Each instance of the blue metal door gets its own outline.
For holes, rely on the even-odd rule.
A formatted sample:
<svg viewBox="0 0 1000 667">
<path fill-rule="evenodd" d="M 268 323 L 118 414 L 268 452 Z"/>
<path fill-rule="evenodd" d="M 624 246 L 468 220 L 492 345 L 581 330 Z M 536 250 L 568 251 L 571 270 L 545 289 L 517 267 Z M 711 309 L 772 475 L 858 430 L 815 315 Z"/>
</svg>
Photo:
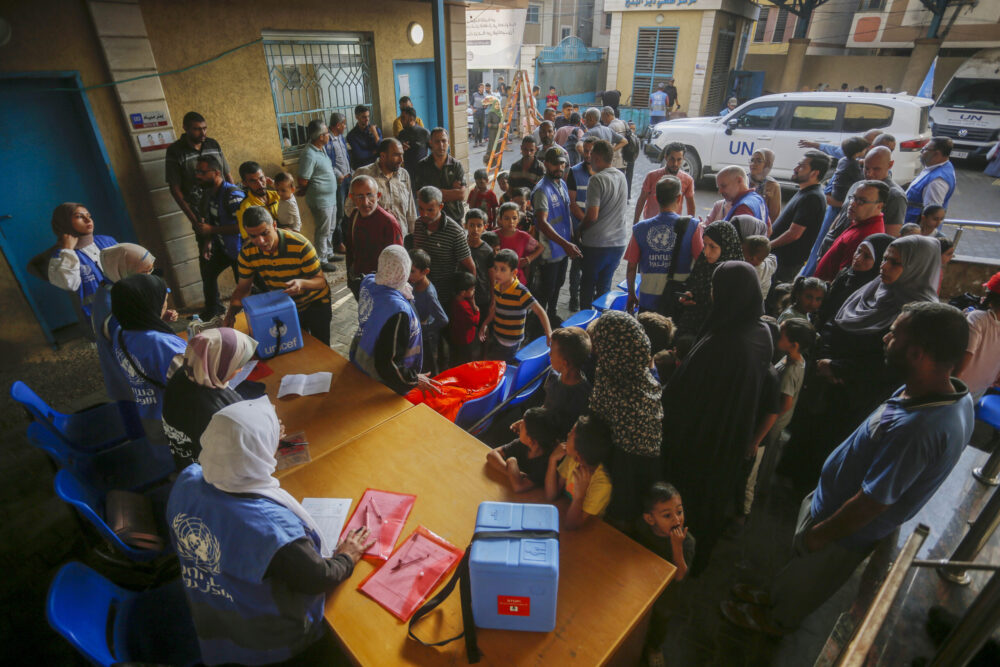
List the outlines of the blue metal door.
<svg viewBox="0 0 1000 667">
<path fill-rule="evenodd" d="M 52 330 L 77 322 L 70 294 L 27 274 L 28 261 L 56 242 L 50 223 L 52 210 L 61 202 L 74 201 L 85 205 L 94 219 L 96 233 L 109 235 L 121 241 L 134 241 L 134 235 L 103 144 L 84 94 L 74 90 L 80 87 L 80 78 L 74 73 L 41 73 L 26 75 L 0 75 L 0 157 L 8 182 L 5 200 L 0 206 L 0 246 L 29 304 L 32 308 L 49 342 L 53 342 Z"/>
<path fill-rule="evenodd" d="M 398 99 L 405 95 L 410 97 L 418 116 L 429 130 L 437 124 L 438 103 L 434 83 L 434 60 L 395 60 L 393 64 L 397 111 L 398 113 Z"/>
</svg>

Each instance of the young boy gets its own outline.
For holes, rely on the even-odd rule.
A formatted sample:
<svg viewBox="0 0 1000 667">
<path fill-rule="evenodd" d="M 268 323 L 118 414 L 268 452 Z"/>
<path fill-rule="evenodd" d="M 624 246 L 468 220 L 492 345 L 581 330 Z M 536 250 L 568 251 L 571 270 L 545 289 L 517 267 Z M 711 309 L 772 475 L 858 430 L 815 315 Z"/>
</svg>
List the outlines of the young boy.
<svg viewBox="0 0 1000 667">
<path fill-rule="evenodd" d="M 548 411 L 556 428 L 558 439 L 563 440 L 588 404 L 592 388 L 591 384 L 581 370 L 589 360 L 591 353 L 591 342 L 587 333 L 579 327 L 563 327 L 552 332 L 550 351 L 550 360 L 553 372 L 549 375 L 544 384 L 545 398 L 543 405 Z"/>
<path fill-rule="evenodd" d="M 492 295 L 492 283 L 490 273 L 495 253 L 491 243 L 485 241 L 487 235 L 496 237 L 492 232 L 485 232 L 487 215 L 480 209 L 474 207 L 465 214 L 465 228 L 467 232 L 467 240 L 476 270 L 475 302 L 480 312 L 488 311 Z M 498 238 L 494 244 L 499 244 Z"/>
<path fill-rule="evenodd" d="M 468 196 L 468 204 L 471 210 L 479 209 L 486 212 L 487 220 L 487 228 L 492 229 L 496 227 L 496 214 L 499 203 L 495 193 L 488 188 L 488 172 L 484 169 L 477 169 L 474 173 L 475 186 Z"/>
<path fill-rule="evenodd" d="M 966 383 L 970 394 L 977 400 L 993 385 L 1000 372 L 1000 273 L 995 273 L 983 286 L 987 291 L 981 302 L 982 310 L 972 310 L 965 315 L 969 323 L 969 338 L 966 351 L 962 360 L 954 372 L 956 377 Z"/>
<path fill-rule="evenodd" d="M 753 454 L 754 460 L 747 480 L 743 508 L 743 515 L 749 515 L 758 483 L 761 489 L 767 489 L 772 475 L 781 455 L 781 434 L 791 421 L 804 380 L 806 364 L 803 354 L 809 352 L 816 339 L 816 331 L 808 321 L 799 319 L 791 319 L 781 323 L 776 348 L 785 355 L 775 366 L 780 385 L 780 399 L 777 418 L 760 445 Z"/>
<path fill-rule="evenodd" d="M 409 282 L 413 289 L 414 303 L 421 324 L 423 355 L 423 372 L 433 375 L 439 374 L 437 354 L 439 337 L 441 329 L 448 325 L 448 318 L 439 301 L 436 289 L 429 279 L 431 260 L 429 254 L 421 249 L 410 250 L 411 266 Z"/>
<path fill-rule="evenodd" d="M 546 97 L 546 108 L 550 108 L 554 110 L 558 110 L 559 100 L 556 90 L 555 86 L 550 86 L 548 93 Z"/>
<path fill-rule="evenodd" d="M 457 294 L 451 305 L 451 313 L 449 331 L 449 338 L 451 345 L 451 366 L 457 366 L 478 359 L 478 347 L 477 332 L 480 319 L 480 309 L 476 303 L 475 296 L 477 280 L 470 273 L 462 271 L 456 280 Z"/>
<path fill-rule="evenodd" d="M 668 624 L 672 609 L 677 600 L 678 583 L 685 579 L 689 565 L 693 561 L 695 553 L 695 540 L 686 527 L 682 499 L 676 488 L 666 482 L 655 482 L 644 495 L 644 513 L 636 525 L 637 541 L 676 567 L 676 572 L 670 585 L 654 604 L 644 649 L 646 659 L 644 664 L 665 664 L 662 660 L 661 647 L 666 638 Z"/>
<path fill-rule="evenodd" d="M 296 188 L 295 180 L 291 173 L 283 171 L 275 175 L 274 180 L 275 188 L 279 197 L 276 220 L 278 227 L 285 229 L 290 229 L 296 232 L 301 232 L 301 220 L 296 200 L 294 195 Z"/>
<path fill-rule="evenodd" d="M 514 491 L 519 493 L 538 487 L 544 487 L 549 455 L 557 445 L 557 434 L 551 422 L 549 412 L 544 408 L 529 408 L 520 419 L 510 428 L 519 435 L 516 440 L 491 450 L 487 456 L 487 463 L 493 468 L 506 474 Z"/>
<path fill-rule="evenodd" d="M 636 317 L 649 339 L 653 356 L 660 352 L 672 349 L 675 327 L 672 319 L 661 314 L 653 312 L 642 312 Z"/>
<path fill-rule="evenodd" d="M 509 188 L 509 172 L 505 170 L 500 172 L 497 177 L 497 184 L 502 194 L 503 193 L 507 193 Z"/>
<path fill-rule="evenodd" d="M 746 238 L 742 244 L 742 249 L 745 260 L 753 266 L 756 270 L 762 294 L 765 298 L 770 290 L 772 279 L 777 266 L 776 256 L 770 252 L 771 248 L 769 238 L 759 235 L 754 235 Z"/>
<path fill-rule="evenodd" d="M 547 340 L 551 342 L 552 331 L 546 313 L 529 292 L 517 279 L 518 256 L 515 252 L 507 248 L 497 253 L 494 264 L 495 280 L 493 298 L 487 317 L 480 325 L 479 340 L 486 343 L 489 324 L 493 324 L 493 336 L 488 347 L 487 358 L 509 362 L 513 361 L 519 346 L 524 337 L 526 315 L 529 308 L 535 313 L 542 325 Z"/>
<path fill-rule="evenodd" d="M 607 425 L 596 416 L 581 416 L 570 431 L 567 442 L 556 447 L 549 456 L 545 480 L 546 501 L 553 502 L 564 492 L 572 499 L 565 517 L 564 525 L 567 530 L 572 530 L 583 526 L 590 517 L 603 515 L 610 501 L 612 490 L 610 478 L 602 465 L 611 444 L 611 432 Z"/>
</svg>

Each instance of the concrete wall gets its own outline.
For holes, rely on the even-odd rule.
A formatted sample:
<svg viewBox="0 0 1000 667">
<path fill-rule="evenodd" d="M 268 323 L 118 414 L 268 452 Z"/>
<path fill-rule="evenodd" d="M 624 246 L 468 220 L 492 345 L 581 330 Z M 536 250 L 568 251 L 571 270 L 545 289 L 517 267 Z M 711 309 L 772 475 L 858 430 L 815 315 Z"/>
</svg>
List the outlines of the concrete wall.
<svg viewBox="0 0 1000 667">
<path fill-rule="evenodd" d="M 6 11 L 5 16 L 12 24 L 12 40 L 0 49 L 0 72 L 53 71 L 78 71 L 85 87 L 110 81 L 107 67 L 85 3 L 81 0 L 39 0 L 18 5 L 16 13 Z M 131 139 L 113 88 L 91 90 L 86 94 L 138 238 L 157 255 L 162 254 L 157 235 L 146 222 L 153 219 L 152 209 L 148 199 L 141 169 L 130 144 Z M 0 344 L 4 348 L 4 360 L 18 359 L 22 352 L 45 345 L 44 337 L 6 261 L 0 261 L 0 311 L 5 316 L 0 332 Z M 29 193 L 31 187 L 47 188 L 59 186 L 53 183 L 18 184 L 19 196 Z M 51 211 L 39 211 L 38 221 L 47 226 Z"/>
<path fill-rule="evenodd" d="M 649 12 L 620 12 L 621 21 L 620 40 L 616 45 L 613 35 L 610 50 L 618 52 L 617 73 L 613 86 L 609 86 L 621 91 L 623 104 L 628 105 L 628 100 L 632 94 L 637 38 L 640 27 L 658 28 L 679 27 L 678 45 L 675 57 L 674 76 L 678 86 L 678 94 L 682 108 L 687 109 L 691 90 L 685 90 L 685 83 L 693 81 L 695 60 L 704 11 L 680 11 L 667 13 L 665 22 L 659 25 L 655 21 L 656 11 Z"/>
<path fill-rule="evenodd" d="M 865 56 L 857 55 L 835 56 L 818 56 L 806 55 L 800 86 L 814 87 L 821 82 L 837 89 L 845 81 L 852 89 L 862 84 L 872 89 L 879 84 L 898 91 L 909 59 L 904 56 Z M 765 92 L 793 92 L 778 90 L 785 63 L 785 55 L 748 54 L 743 69 L 765 72 Z M 934 93 L 939 94 L 956 70 L 967 59 L 963 57 L 940 57 L 935 70 Z"/>
</svg>

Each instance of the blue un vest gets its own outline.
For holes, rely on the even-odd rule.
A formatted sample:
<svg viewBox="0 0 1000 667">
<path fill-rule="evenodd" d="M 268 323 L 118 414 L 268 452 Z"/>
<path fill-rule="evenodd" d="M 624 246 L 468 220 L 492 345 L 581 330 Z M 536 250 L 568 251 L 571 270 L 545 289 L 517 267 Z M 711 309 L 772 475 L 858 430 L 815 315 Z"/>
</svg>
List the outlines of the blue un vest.
<svg viewBox="0 0 1000 667">
<path fill-rule="evenodd" d="M 128 354 L 121 347 L 119 337 L 121 326 L 113 316 L 108 323 L 108 329 L 111 348 L 119 368 L 131 388 L 140 418 L 146 420 L 161 421 L 163 391 L 167 381 L 166 375 L 172 360 L 178 354 L 183 354 L 186 348 L 185 340 L 176 335 L 158 331 L 125 330 L 123 336 Z M 143 374 L 158 382 L 161 386 L 152 383 L 143 377 Z M 133 360 L 138 368 L 133 367 Z"/>
<path fill-rule="evenodd" d="M 100 286 L 93 301 L 92 308 L 91 322 L 95 337 L 101 371 L 108 396 L 115 401 L 127 401 L 131 402 L 135 400 L 133 392 L 127 376 L 123 371 L 117 360 L 112 343 L 104 334 L 103 327 L 105 322 L 111 314 L 110 283 L 105 283 Z"/>
<path fill-rule="evenodd" d="M 765 201 L 762 196 L 752 189 L 734 203 L 729 212 L 724 219 L 729 222 L 739 206 L 744 205 L 750 208 L 754 217 L 762 221 L 767 222 L 769 217 Z"/>
<path fill-rule="evenodd" d="M 571 167 L 575 183 L 576 202 L 580 207 L 585 209 L 587 189 L 591 175 L 587 170 L 587 166 L 583 161 Z M 573 222 L 574 230 L 578 229 L 580 222 L 574 218 Z"/>
<path fill-rule="evenodd" d="M 658 91 L 650 94 L 650 116 L 665 116 L 668 97 L 666 93 L 662 91 Z"/>
<path fill-rule="evenodd" d="M 77 292 L 84 315 L 89 318 L 91 314 L 91 305 L 98 288 L 105 279 L 103 272 L 97 263 L 81 251 L 75 250 L 81 266 L 79 269 L 81 282 Z M 101 250 L 119 244 L 113 237 L 102 235 L 94 235 L 94 244 Z M 55 248 L 51 257 L 55 258 L 59 256 L 60 249 Z"/>
<path fill-rule="evenodd" d="M 198 635 L 203 660 L 206 664 L 233 663 L 256 665 L 285 661 L 295 656 L 319 638 L 323 631 L 324 594 L 308 595 L 291 591 L 279 581 L 264 578 L 275 553 L 284 546 L 303 537 L 310 537 L 318 552 L 320 541 L 291 510 L 268 499 L 240 497 L 223 492 L 204 481 L 201 465 L 191 464 L 180 473 L 170 493 L 166 514 L 170 536 L 181 565 L 181 576 Z"/>
<path fill-rule="evenodd" d="M 404 360 L 405 367 L 419 371 L 422 365 L 422 343 L 420 321 L 413 306 L 398 290 L 382 285 L 376 284 L 374 274 L 368 274 L 363 278 L 359 292 L 358 306 L 359 328 L 351 348 L 351 361 L 360 369 L 372 378 L 381 382 L 374 360 L 376 344 L 383 327 L 390 318 L 399 313 L 407 314 L 410 324 L 409 342 Z"/>
<path fill-rule="evenodd" d="M 942 177 L 950 186 L 942 204 L 943 207 L 947 209 L 950 199 L 956 188 L 956 179 L 954 167 L 950 161 L 946 161 L 912 182 L 906 192 L 907 206 L 904 222 L 908 223 L 917 221 L 923 209 L 923 191 L 930 182 Z"/>
<path fill-rule="evenodd" d="M 561 237 L 568 240 L 572 239 L 572 218 L 569 207 L 569 200 L 567 188 L 565 182 L 560 179 L 557 182 L 546 176 L 536 185 L 532 193 L 541 191 L 545 194 L 548 205 L 548 222 Z M 546 238 L 552 260 L 556 261 L 566 257 L 566 253 L 562 247 Z"/>
<path fill-rule="evenodd" d="M 642 277 L 638 295 L 640 306 L 645 309 L 655 310 L 658 306 L 669 276 L 677 238 L 675 226 L 679 218 L 675 213 L 666 212 L 649 219 L 643 220 L 633 226 L 633 236 L 640 250 L 639 271 Z M 677 258 L 678 266 L 674 268 L 674 280 L 684 280 L 691 271 L 691 243 L 697 224 L 697 220 L 689 220 Z"/>
</svg>

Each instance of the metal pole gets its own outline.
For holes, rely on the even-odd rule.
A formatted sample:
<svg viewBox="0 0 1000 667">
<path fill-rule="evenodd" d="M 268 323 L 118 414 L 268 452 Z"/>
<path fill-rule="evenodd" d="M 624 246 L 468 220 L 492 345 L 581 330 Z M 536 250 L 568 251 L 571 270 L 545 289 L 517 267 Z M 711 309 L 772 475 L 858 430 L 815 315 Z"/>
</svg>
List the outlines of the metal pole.
<svg viewBox="0 0 1000 667">
<path fill-rule="evenodd" d="M 913 560 L 929 534 L 929 527 L 923 524 L 918 524 L 913 533 L 908 537 L 879 590 L 851 640 L 845 648 L 838 663 L 838 667 L 860 667 L 865 664 L 868 653 L 875 641 L 888 612 L 901 587 Z"/>
<path fill-rule="evenodd" d="M 989 571 L 993 572 L 1000 571 L 1000 565 L 996 565 L 985 563 L 978 563 L 966 561 L 950 561 L 946 559 L 937 559 L 933 560 L 917 559 L 912 562 L 912 567 L 924 567 L 945 568 L 954 569 L 959 568 L 964 570 L 985 571 Z"/>
<path fill-rule="evenodd" d="M 994 491 L 992 495 L 957 547 L 948 560 L 953 561 L 973 561 L 986 543 L 990 538 L 1000 522 L 1000 489 Z M 953 567 L 938 568 L 938 575 L 947 581 L 963 585 L 970 583 L 971 579 L 965 570 L 958 570 Z"/>
<path fill-rule="evenodd" d="M 992 486 L 997 486 L 1000 482 L 1000 439 L 994 437 L 994 449 L 990 456 L 984 465 L 973 470 L 973 474 L 976 479 L 985 484 Z"/>
<path fill-rule="evenodd" d="M 959 622 L 948 636 L 928 667 L 948 667 L 967 664 L 979 651 L 1000 623 L 1000 577 L 995 573 L 980 592 Z"/>
<path fill-rule="evenodd" d="M 964 228 L 959 226 L 956 231 L 955 236 L 953 240 L 953 245 L 956 249 L 956 251 L 963 234 Z"/>
</svg>

